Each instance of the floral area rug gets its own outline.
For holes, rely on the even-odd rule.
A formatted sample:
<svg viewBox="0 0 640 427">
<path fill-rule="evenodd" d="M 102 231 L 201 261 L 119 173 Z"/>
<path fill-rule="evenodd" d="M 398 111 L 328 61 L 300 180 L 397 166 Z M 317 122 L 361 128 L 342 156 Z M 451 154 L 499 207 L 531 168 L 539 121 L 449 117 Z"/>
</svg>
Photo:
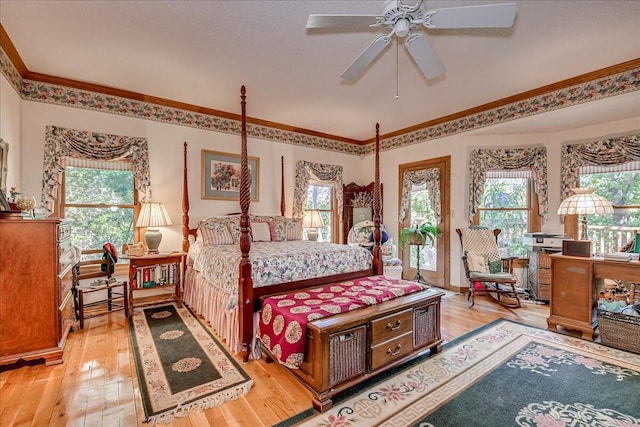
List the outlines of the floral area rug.
<svg viewBox="0 0 640 427">
<path fill-rule="evenodd" d="M 576 426 L 640 426 L 640 355 L 504 320 L 498 320 L 445 345 L 444 351 L 410 366 L 334 404 L 333 408 L 321 414 L 310 410 L 284 421 L 281 425 L 319 426 L 438 426 L 546 426 L 553 427 Z"/>
<path fill-rule="evenodd" d="M 129 325 L 129 329 L 145 416 L 145 422 L 154 422 L 168 423 L 175 417 L 185 417 L 193 410 L 203 410 L 237 398 L 248 393 L 254 383 L 247 374 L 201 322 L 186 307 L 179 308 L 174 304 L 162 306 L 135 310 Z"/>
</svg>

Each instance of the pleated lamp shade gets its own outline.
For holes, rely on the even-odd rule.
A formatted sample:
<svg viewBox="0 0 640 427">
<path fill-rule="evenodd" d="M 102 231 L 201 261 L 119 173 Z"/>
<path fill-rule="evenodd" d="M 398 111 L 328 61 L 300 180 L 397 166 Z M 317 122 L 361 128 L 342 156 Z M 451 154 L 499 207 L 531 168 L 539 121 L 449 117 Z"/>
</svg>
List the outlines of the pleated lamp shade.
<svg viewBox="0 0 640 427">
<path fill-rule="evenodd" d="M 146 203 L 142 203 L 142 208 L 136 223 L 136 227 L 147 227 L 148 229 L 145 235 L 145 242 L 147 245 L 149 253 L 158 253 L 158 248 L 162 238 L 160 231 L 156 227 L 172 225 L 172 222 L 162 202 L 148 202 Z"/>
</svg>

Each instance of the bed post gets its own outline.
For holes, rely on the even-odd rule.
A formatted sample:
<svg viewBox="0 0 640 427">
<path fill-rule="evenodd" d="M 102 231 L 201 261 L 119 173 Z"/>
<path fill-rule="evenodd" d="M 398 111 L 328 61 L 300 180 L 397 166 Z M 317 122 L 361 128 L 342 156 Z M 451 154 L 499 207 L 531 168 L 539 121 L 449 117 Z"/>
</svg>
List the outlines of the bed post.
<svg viewBox="0 0 640 427">
<path fill-rule="evenodd" d="M 188 189 L 187 174 L 187 143 L 185 140 L 184 144 L 183 163 L 183 187 L 182 210 L 183 215 L 182 218 L 182 235 L 183 233 L 182 250 L 183 252 L 187 252 L 189 248 L 189 203 Z"/>
<path fill-rule="evenodd" d="M 379 275 L 383 274 L 383 266 L 381 246 L 381 232 L 380 228 L 381 216 L 381 188 L 380 184 L 379 157 L 380 148 L 379 133 L 379 123 L 376 123 L 375 161 L 375 170 L 373 204 L 373 210 L 374 228 L 373 235 L 374 239 L 373 258 L 373 262 L 374 274 Z"/>
<path fill-rule="evenodd" d="M 285 200 L 284 179 L 284 156 L 281 156 L 281 201 L 280 208 L 281 216 L 285 216 Z"/>
<path fill-rule="evenodd" d="M 240 244 L 241 258 L 239 268 L 239 299 L 238 303 L 239 313 L 239 322 L 241 349 L 241 355 L 245 363 L 249 361 L 250 349 L 253 332 L 253 288 L 251 266 L 249 259 L 250 245 L 249 229 L 250 225 L 248 212 L 250 203 L 250 176 L 248 168 L 247 151 L 246 114 L 246 90 L 244 84 L 241 88 L 241 107 L 242 111 L 241 136 L 241 164 L 240 187 L 239 195 L 241 212 L 240 223 Z"/>
</svg>

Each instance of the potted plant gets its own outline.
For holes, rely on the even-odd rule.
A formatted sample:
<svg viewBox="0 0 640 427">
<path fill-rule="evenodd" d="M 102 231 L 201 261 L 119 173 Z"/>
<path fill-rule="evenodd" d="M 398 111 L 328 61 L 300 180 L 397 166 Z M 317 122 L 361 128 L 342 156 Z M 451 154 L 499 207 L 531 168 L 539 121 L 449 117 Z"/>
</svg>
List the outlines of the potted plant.
<svg viewBox="0 0 640 427">
<path fill-rule="evenodd" d="M 400 232 L 400 238 L 399 242 L 402 248 L 405 244 L 413 244 L 424 245 L 427 239 L 433 244 L 435 237 L 439 237 L 442 233 L 438 227 L 428 222 L 412 227 L 403 228 Z"/>
</svg>

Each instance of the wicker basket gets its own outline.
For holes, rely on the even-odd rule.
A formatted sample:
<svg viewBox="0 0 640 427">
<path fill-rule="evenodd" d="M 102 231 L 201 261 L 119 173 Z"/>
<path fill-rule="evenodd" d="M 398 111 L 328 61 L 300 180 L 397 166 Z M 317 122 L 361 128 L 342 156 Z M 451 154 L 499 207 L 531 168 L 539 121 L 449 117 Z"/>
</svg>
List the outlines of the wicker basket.
<svg viewBox="0 0 640 427">
<path fill-rule="evenodd" d="M 619 313 L 615 313 L 599 309 L 597 313 L 599 329 L 602 343 L 606 345 L 624 350 L 640 353 L 640 316 L 631 316 Z"/>
</svg>

